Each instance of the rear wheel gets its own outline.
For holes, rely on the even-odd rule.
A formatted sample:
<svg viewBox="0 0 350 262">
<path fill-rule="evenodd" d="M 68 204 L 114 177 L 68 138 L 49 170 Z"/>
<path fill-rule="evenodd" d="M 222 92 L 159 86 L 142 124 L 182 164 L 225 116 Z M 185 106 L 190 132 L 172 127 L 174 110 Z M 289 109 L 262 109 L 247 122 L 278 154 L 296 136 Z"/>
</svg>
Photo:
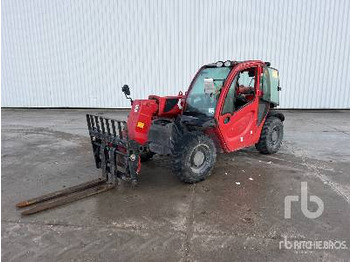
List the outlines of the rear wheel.
<svg viewBox="0 0 350 262">
<path fill-rule="evenodd" d="M 198 132 L 194 132 L 185 135 L 177 140 L 174 146 L 173 159 L 172 166 L 173 164 L 173 172 L 182 182 L 189 183 L 196 183 L 201 181 L 205 179 L 209 176 L 212 169 L 215 163 L 216 159 L 216 149 L 213 141 L 207 136 L 202 133 Z"/>
<path fill-rule="evenodd" d="M 282 143 L 283 135 L 283 124 L 281 120 L 279 118 L 275 117 L 268 117 L 266 120 L 262 129 L 259 141 L 255 146 L 258 151 L 264 154 L 272 154 L 277 152 L 280 148 Z"/>
</svg>

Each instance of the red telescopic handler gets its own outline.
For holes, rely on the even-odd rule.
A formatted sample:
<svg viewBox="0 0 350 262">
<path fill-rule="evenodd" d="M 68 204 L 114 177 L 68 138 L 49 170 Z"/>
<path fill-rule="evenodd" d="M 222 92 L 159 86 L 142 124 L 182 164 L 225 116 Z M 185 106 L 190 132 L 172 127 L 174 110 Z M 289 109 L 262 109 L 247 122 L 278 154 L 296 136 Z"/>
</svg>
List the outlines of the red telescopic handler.
<svg viewBox="0 0 350 262">
<path fill-rule="evenodd" d="M 127 180 L 136 186 L 142 162 L 149 160 L 155 154 L 171 156 L 173 173 L 181 181 L 185 183 L 196 183 L 202 181 L 208 177 L 215 165 L 217 153 L 227 153 L 255 145 L 256 149 L 264 154 L 272 154 L 278 151 L 282 143 L 284 115 L 275 109 L 279 104 L 279 74 L 277 69 L 271 67 L 270 63 L 258 60 L 240 61 L 226 60 L 201 66 L 184 95 L 181 91 L 177 96 L 164 96 L 150 95 L 147 99 L 131 100 L 129 86 L 123 85 L 122 91 L 131 103 L 131 109 L 126 122 L 88 114 L 86 118 L 96 168 L 101 169 L 102 174 L 100 178 L 58 191 L 20 202 L 16 206 L 20 208 L 29 207 L 20 214 L 29 215 L 65 204 L 112 189 L 117 185 L 119 180 Z"/>
</svg>

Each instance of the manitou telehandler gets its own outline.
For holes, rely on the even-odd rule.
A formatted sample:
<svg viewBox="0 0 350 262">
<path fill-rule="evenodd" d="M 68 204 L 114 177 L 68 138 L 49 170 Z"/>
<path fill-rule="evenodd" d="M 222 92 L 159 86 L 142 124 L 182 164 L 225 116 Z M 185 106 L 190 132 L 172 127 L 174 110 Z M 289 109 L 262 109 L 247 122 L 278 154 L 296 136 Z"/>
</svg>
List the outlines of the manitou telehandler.
<svg viewBox="0 0 350 262">
<path fill-rule="evenodd" d="M 277 152 L 280 148 L 283 136 L 283 127 L 284 115 L 274 109 L 279 103 L 279 78 L 278 71 L 270 66 L 270 63 L 254 60 L 240 62 L 227 60 L 205 65 L 200 68 L 191 83 L 188 90 L 184 95 L 181 91 L 177 96 L 170 96 L 162 97 L 151 94 L 148 99 L 136 100 L 131 100 L 129 87 L 125 84 L 121 90 L 131 102 L 132 107 L 126 122 L 106 118 L 94 115 L 87 115 L 87 123 L 93 151 L 96 167 L 102 169 L 102 178 L 87 182 L 83 184 L 18 203 L 16 207 L 23 207 L 35 204 L 37 205 L 23 212 L 23 215 L 31 214 L 111 189 L 116 185 L 117 179 L 129 180 L 136 185 L 141 166 L 141 162 L 149 159 L 155 154 L 171 156 L 173 173 L 183 182 L 194 183 L 204 180 L 208 177 L 215 164 L 217 152 L 222 153 L 231 152 L 254 145 L 262 154 L 271 154 Z"/>
</svg>

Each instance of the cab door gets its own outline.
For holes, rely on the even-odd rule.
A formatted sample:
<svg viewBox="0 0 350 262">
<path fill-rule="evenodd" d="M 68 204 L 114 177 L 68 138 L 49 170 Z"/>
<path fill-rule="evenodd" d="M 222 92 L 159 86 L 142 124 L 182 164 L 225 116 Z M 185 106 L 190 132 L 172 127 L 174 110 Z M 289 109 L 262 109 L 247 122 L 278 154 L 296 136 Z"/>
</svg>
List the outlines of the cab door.
<svg viewBox="0 0 350 262">
<path fill-rule="evenodd" d="M 247 65 L 239 68 L 232 72 L 233 75 L 228 79 L 228 84 L 218 106 L 218 126 L 221 138 L 224 142 L 227 151 L 233 151 L 252 145 L 256 142 L 257 122 L 258 98 L 260 93 L 259 88 L 259 77 L 261 69 L 258 65 L 252 66 Z M 243 94 L 238 91 L 244 87 L 250 91 Z"/>
</svg>

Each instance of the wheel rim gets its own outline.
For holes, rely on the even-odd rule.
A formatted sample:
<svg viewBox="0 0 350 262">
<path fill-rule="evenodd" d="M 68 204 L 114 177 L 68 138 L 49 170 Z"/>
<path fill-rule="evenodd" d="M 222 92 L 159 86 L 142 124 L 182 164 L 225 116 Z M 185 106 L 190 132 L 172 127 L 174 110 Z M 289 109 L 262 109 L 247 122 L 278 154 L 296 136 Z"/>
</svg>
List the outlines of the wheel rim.
<svg viewBox="0 0 350 262">
<path fill-rule="evenodd" d="M 280 139 L 280 130 L 278 126 L 277 126 L 273 127 L 273 128 L 271 136 L 271 141 L 274 146 L 278 144 Z"/>
<path fill-rule="evenodd" d="M 210 151 L 208 146 L 204 145 L 197 145 L 192 151 L 190 155 L 190 167 L 194 173 L 200 173 L 204 171 L 210 164 L 209 165 L 210 157 Z"/>
<path fill-rule="evenodd" d="M 196 167 L 198 167 L 202 165 L 205 159 L 205 156 L 203 152 L 199 150 L 196 150 L 198 151 L 194 154 L 193 158 L 193 162 Z"/>
</svg>

